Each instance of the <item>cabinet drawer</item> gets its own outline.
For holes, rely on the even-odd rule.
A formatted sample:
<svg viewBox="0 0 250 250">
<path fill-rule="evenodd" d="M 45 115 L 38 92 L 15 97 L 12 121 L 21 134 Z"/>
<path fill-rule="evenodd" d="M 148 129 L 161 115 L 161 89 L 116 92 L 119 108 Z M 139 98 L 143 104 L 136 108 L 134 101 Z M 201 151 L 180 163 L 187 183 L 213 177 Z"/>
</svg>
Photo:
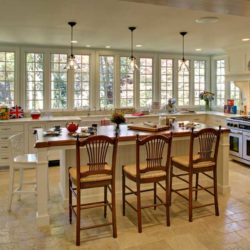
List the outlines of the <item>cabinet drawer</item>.
<svg viewBox="0 0 250 250">
<path fill-rule="evenodd" d="M 0 155 L 0 162 L 9 162 L 9 155 Z"/>
<path fill-rule="evenodd" d="M 8 156 L 9 154 L 9 148 L 8 147 L 6 148 L 0 148 L 0 156 Z"/>
<path fill-rule="evenodd" d="M 10 133 L 12 134 L 16 132 L 22 132 L 24 130 L 23 125 L 12 125 L 8 126 L 0 126 L 0 134 L 3 133 Z"/>
<path fill-rule="evenodd" d="M 1 142 L 0 145 L 0 152 L 1 154 L 2 150 L 6 150 L 4 149 L 8 150 L 9 146 L 8 147 L 8 142 L 7 141 L 5 142 Z"/>
</svg>

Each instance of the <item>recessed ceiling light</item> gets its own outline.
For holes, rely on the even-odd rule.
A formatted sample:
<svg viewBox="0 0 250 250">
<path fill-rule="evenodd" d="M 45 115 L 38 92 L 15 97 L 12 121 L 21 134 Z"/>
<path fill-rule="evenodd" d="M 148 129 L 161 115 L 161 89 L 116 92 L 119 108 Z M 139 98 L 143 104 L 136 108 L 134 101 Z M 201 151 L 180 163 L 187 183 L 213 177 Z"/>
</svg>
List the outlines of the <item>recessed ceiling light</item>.
<svg viewBox="0 0 250 250">
<path fill-rule="evenodd" d="M 86 47 L 88 48 L 92 46 L 87 44 Z"/>
<path fill-rule="evenodd" d="M 200 24 L 209 23 L 214 23 L 218 22 L 219 18 L 218 20 L 218 17 L 214 17 L 210 16 L 212 17 L 202 17 L 195 20 L 195 22 Z"/>
<path fill-rule="evenodd" d="M 137 44 L 136 47 L 139 47 L 137 48 L 144 46 L 140 44 Z"/>
<path fill-rule="evenodd" d="M 106 46 L 104 47 L 106 48 L 110 48 L 112 47 L 108 45 Z"/>
<path fill-rule="evenodd" d="M 242 41 L 245 42 L 250 40 L 250 38 L 243 38 Z"/>
<path fill-rule="evenodd" d="M 194 50 L 198 51 L 202 51 L 202 49 L 201 48 L 197 48 Z"/>
<path fill-rule="evenodd" d="M 78 41 L 74 40 L 72 40 L 71 43 L 74 44 L 78 43 Z"/>
</svg>

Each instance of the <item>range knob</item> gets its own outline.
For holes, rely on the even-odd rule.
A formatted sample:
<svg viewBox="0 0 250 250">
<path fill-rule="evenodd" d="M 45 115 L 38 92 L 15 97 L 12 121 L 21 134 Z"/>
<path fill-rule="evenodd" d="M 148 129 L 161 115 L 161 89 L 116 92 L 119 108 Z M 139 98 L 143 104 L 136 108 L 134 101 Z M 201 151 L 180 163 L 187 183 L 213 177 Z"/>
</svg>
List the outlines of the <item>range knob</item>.
<svg viewBox="0 0 250 250">
<path fill-rule="evenodd" d="M 234 124 L 233 127 L 238 127 L 238 125 L 236 124 Z"/>
</svg>

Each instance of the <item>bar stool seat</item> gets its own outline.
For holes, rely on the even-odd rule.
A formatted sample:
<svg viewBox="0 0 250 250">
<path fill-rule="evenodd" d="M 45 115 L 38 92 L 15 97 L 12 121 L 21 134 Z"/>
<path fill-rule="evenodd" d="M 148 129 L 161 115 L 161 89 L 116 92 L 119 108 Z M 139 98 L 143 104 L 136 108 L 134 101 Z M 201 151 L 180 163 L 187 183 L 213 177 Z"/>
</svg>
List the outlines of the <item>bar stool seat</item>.
<svg viewBox="0 0 250 250">
<path fill-rule="evenodd" d="M 172 162 L 176 162 L 175 163 L 180 165 L 180 167 L 183 166 L 181 167 L 188 168 L 189 166 L 189 156 L 179 156 L 175 157 L 172 157 Z M 194 172 L 195 170 L 196 169 L 201 168 L 214 167 L 215 163 L 212 161 L 208 161 L 210 160 L 203 162 L 198 162 L 193 164 Z M 193 157 L 194 161 L 198 160 L 200 156 L 198 155 L 194 155 Z"/>
<path fill-rule="evenodd" d="M 25 164 L 24 168 L 36 168 L 30 164 L 36 164 L 37 162 L 37 155 L 35 154 L 25 154 L 23 155 L 19 155 L 15 157 L 14 157 L 13 161 L 15 162 L 13 163 L 24 164 Z"/>
<path fill-rule="evenodd" d="M 166 176 L 166 172 L 161 170 L 156 170 L 154 171 L 148 171 L 144 173 L 141 173 L 140 176 L 141 179 L 155 178 L 162 177 Z M 128 164 L 130 165 L 125 165 L 124 168 L 123 167 L 125 173 L 132 178 L 136 178 L 136 164 Z M 146 169 L 147 167 L 147 163 L 140 163 L 140 170 L 142 171 Z"/>
<path fill-rule="evenodd" d="M 112 175 L 108 174 L 97 174 L 93 175 L 90 175 L 80 178 L 80 181 L 81 183 L 86 182 L 95 182 L 107 180 L 111 180 L 112 179 Z M 69 173 L 71 177 L 72 182 L 73 182 L 75 186 L 77 182 L 77 168 L 75 167 L 73 167 L 69 169 Z M 88 172 L 89 170 L 89 166 L 87 165 L 85 165 L 80 167 L 80 172 L 83 174 Z M 111 171 L 112 168 L 107 164 L 106 164 L 104 168 L 106 170 Z"/>
</svg>

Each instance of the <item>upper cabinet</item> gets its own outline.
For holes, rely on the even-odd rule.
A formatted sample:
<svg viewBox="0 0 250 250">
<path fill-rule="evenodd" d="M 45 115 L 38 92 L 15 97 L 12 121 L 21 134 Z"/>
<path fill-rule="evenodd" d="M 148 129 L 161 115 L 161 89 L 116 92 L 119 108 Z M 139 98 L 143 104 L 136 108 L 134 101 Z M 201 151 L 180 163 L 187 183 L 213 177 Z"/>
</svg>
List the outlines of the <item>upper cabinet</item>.
<svg viewBox="0 0 250 250">
<path fill-rule="evenodd" d="M 239 49 L 234 49 L 227 51 L 226 68 L 226 72 L 227 80 L 250 80 L 250 48 L 243 48 Z"/>
</svg>

